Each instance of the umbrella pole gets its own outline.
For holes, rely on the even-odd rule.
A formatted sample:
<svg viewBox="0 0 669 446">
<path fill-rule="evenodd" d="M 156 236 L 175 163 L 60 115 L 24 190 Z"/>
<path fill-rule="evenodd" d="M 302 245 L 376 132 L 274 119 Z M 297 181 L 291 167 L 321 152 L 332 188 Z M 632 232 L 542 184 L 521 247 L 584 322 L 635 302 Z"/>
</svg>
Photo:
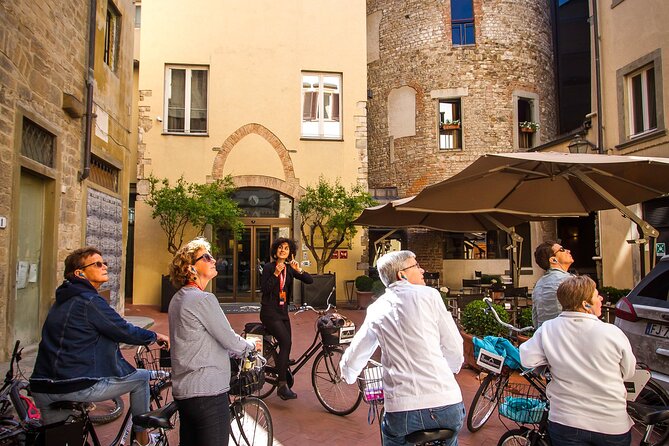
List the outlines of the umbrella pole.
<svg viewBox="0 0 669 446">
<path fill-rule="evenodd" d="M 659 231 L 647 222 L 628 209 L 625 205 L 614 197 L 585 173 L 581 170 L 575 169 L 571 173 L 578 178 L 585 184 L 620 211 L 626 217 L 638 225 L 640 239 L 628 240 L 628 243 L 639 245 L 640 255 L 641 276 L 642 278 L 646 275 L 645 246 L 647 242 L 653 250 L 649 255 L 649 264 L 651 269 L 654 265 L 654 259 L 655 255 L 654 250 L 655 241 L 659 235 Z"/>
<path fill-rule="evenodd" d="M 519 278 L 521 266 L 520 263 L 522 253 L 521 252 L 523 237 L 516 233 L 514 228 L 506 226 L 496 219 L 488 214 L 482 213 L 481 216 L 489 221 L 501 230 L 507 233 L 511 239 L 511 247 L 509 255 L 510 269 L 512 277 L 513 287 L 516 288 L 519 286 Z"/>
</svg>

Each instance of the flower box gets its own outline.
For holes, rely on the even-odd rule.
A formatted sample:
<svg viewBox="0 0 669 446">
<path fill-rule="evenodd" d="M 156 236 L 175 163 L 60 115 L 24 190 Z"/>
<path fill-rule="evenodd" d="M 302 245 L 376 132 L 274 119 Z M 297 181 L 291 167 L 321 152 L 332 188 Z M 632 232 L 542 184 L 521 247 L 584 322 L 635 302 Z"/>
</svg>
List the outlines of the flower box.
<svg viewBox="0 0 669 446">
<path fill-rule="evenodd" d="M 536 131 L 537 130 L 532 128 L 526 127 L 520 127 L 520 131 L 524 133 L 535 133 Z"/>
<path fill-rule="evenodd" d="M 442 130 L 456 130 L 460 128 L 460 124 L 442 124 Z"/>
</svg>

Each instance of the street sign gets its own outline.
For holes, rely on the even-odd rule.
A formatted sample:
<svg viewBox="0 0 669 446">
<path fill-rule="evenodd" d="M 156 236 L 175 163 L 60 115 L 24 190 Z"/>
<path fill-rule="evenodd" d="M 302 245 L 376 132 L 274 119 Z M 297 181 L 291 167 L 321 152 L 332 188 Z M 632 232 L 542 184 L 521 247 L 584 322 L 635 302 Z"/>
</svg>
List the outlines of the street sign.
<svg viewBox="0 0 669 446">
<path fill-rule="evenodd" d="M 656 256 L 662 256 L 666 255 L 666 244 L 662 242 L 663 243 L 657 243 L 656 246 Z"/>
</svg>

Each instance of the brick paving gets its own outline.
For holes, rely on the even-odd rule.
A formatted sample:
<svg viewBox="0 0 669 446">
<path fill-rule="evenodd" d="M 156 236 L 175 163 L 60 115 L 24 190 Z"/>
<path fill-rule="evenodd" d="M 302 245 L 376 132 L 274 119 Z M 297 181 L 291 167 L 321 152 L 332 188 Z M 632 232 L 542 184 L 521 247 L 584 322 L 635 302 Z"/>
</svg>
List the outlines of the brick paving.
<svg viewBox="0 0 669 446">
<path fill-rule="evenodd" d="M 370 426 L 367 421 L 368 406 L 362 403 L 358 409 L 350 415 L 342 417 L 330 414 L 318 402 L 311 385 L 311 364 L 308 364 L 296 374 L 293 390 L 299 395 L 296 400 L 284 401 L 274 394 L 264 400 L 270 408 L 273 420 L 275 445 L 298 446 L 318 444 L 332 446 L 364 446 L 380 444 L 378 425 L 376 421 Z M 315 321 L 317 316 L 313 313 L 303 313 L 298 315 L 290 314 L 293 330 L 293 348 L 291 356 L 296 359 L 312 342 L 315 332 Z M 470 433 L 465 426 L 459 436 L 459 444 L 466 446 L 487 446 L 496 445 L 499 438 L 506 430 L 495 414 L 485 427 L 475 434 Z M 167 333 L 167 314 L 158 312 L 156 307 L 131 305 L 126 308 L 126 316 L 145 316 L 155 320 L 154 330 Z M 457 377 L 463 392 L 465 403 L 467 409 L 478 386 L 478 375 L 470 370 L 464 368 Z M 227 314 L 234 331 L 241 332 L 246 322 L 259 321 L 259 316 L 256 312 L 246 314 Z M 112 440 L 119 422 L 104 426 L 100 426 L 99 431 L 108 443 Z M 349 317 L 358 325 L 364 320 L 364 311 L 341 309 L 341 313 Z M 132 355 L 132 350 L 126 350 L 128 355 Z"/>
</svg>

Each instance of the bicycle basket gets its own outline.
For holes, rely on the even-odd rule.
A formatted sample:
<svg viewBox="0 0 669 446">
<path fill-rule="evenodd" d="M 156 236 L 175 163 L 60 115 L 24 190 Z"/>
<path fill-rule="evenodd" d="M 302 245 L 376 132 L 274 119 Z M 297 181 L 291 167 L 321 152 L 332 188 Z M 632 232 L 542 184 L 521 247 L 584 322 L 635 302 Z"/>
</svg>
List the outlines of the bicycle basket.
<svg viewBox="0 0 669 446">
<path fill-rule="evenodd" d="M 358 379 L 358 383 L 363 395 L 363 400 L 368 403 L 377 402 L 383 402 L 384 396 L 382 381 L 383 367 L 379 366 L 373 366 L 363 369 L 362 375 Z"/>
<path fill-rule="evenodd" d="M 546 402 L 536 389 L 532 386 L 528 384 L 510 383 L 504 391 L 498 407 L 500 415 L 518 423 L 525 424 L 538 424 L 541 420 L 547 408 Z"/>
<path fill-rule="evenodd" d="M 322 341 L 324 345 L 336 345 L 346 343 L 350 343 L 355 333 L 355 326 L 353 322 L 344 316 L 337 313 L 332 313 L 332 314 L 321 316 L 317 321 L 317 327 L 321 336 Z"/>
<path fill-rule="evenodd" d="M 138 350 L 138 351 L 135 355 L 135 361 L 138 369 L 140 368 L 152 371 L 158 371 L 171 372 L 171 363 L 170 352 L 161 348 L 152 348 L 146 347 Z"/>
<path fill-rule="evenodd" d="M 240 371 L 240 365 L 247 361 L 246 359 L 241 359 L 230 358 L 231 370 L 230 388 L 229 393 L 236 396 L 248 396 L 259 391 L 264 384 L 265 376 L 264 367 L 258 367 L 253 362 L 250 368 L 242 367 Z"/>
</svg>

